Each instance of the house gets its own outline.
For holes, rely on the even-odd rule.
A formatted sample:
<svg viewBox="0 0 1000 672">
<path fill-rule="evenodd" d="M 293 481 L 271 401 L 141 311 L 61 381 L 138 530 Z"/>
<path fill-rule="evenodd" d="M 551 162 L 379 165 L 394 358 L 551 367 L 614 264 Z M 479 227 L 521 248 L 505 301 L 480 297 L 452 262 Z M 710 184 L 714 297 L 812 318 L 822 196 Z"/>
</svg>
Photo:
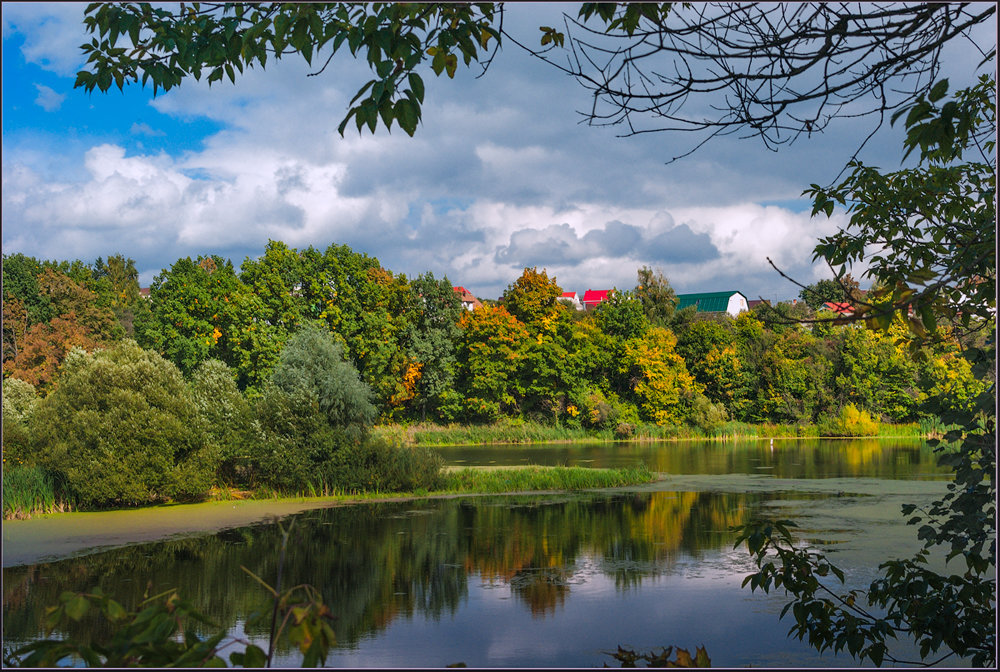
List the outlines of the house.
<svg viewBox="0 0 1000 672">
<path fill-rule="evenodd" d="M 678 294 L 677 310 L 691 306 L 695 306 L 697 312 L 725 312 L 734 317 L 741 312 L 749 310 L 748 301 L 745 295 L 737 291 L 724 291 L 722 292 L 710 292 L 686 294 Z"/>
<path fill-rule="evenodd" d="M 143 298 L 149 300 L 151 297 L 151 288 L 147 287 L 141 287 L 139 290 L 139 295 Z"/>
<path fill-rule="evenodd" d="M 463 308 L 470 311 L 481 306 L 481 302 L 470 292 L 466 288 L 459 286 L 453 288 L 454 291 L 459 294 L 460 299 L 462 303 Z"/>
<path fill-rule="evenodd" d="M 844 317 L 851 317 L 854 313 L 854 308 L 850 303 L 844 302 L 825 302 L 822 307 L 825 309 Z"/>
<path fill-rule="evenodd" d="M 577 292 L 563 292 L 558 300 L 567 302 L 571 304 L 575 309 L 579 311 L 584 309 L 583 305 L 580 300 L 578 296 Z"/>
<path fill-rule="evenodd" d="M 610 295 L 613 290 L 595 290 L 587 289 L 581 302 L 585 310 L 593 310 L 596 306 L 610 298 Z"/>
<path fill-rule="evenodd" d="M 758 306 L 762 304 L 771 307 L 771 302 L 767 300 L 759 299 L 755 300 L 748 300 L 747 305 L 748 303 L 748 310 L 754 310 Z"/>
</svg>

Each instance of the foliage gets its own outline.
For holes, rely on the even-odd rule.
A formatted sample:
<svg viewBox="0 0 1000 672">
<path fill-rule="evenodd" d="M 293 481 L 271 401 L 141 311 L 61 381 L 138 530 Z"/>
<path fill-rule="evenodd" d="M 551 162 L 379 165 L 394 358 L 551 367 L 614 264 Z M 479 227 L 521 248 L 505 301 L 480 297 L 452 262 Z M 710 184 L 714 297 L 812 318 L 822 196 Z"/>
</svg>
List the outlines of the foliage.
<svg viewBox="0 0 1000 672">
<path fill-rule="evenodd" d="M 227 667 L 222 652 L 237 643 L 245 647 L 229 654 L 229 662 L 236 667 L 259 668 L 270 667 L 273 651 L 279 641 L 287 641 L 301 651 L 304 668 L 324 663 L 330 649 L 337 641 L 329 622 L 333 617 L 318 591 L 311 585 L 303 584 L 282 590 L 282 574 L 289 532 L 278 524 L 283 536 L 276 589 L 243 567 L 272 596 L 273 608 L 269 614 L 255 614 L 248 619 L 247 628 L 270 617 L 271 634 L 267 652 L 246 640 L 226 636 L 226 630 L 215 624 L 173 589 L 144 599 L 138 611 L 131 612 L 97 586 L 88 592 L 63 591 L 58 604 L 47 609 L 44 623 L 47 637 L 58 628 L 65 629 L 96 612 L 105 624 L 96 641 L 80 642 L 72 638 L 39 640 L 18 648 L 4 661 L 5 667 L 54 667 L 69 660 L 87 667 Z M 206 629 L 216 631 L 202 638 L 198 631 Z"/>
<path fill-rule="evenodd" d="M 706 668 L 711 667 L 711 662 L 704 647 L 697 647 L 694 658 L 687 649 L 677 648 L 674 661 L 669 659 L 675 649 L 671 646 L 645 652 L 639 652 L 619 646 L 617 652 L 605 652 L 619 662 L 623 668 L 635 668 L 638 661 L 646 661 L 646 667 L 655 668 Z"/>
<path fill-rule="evenodd" d="M 363 442 L 377 413 L 370 401 L 371 393 L 352 364 L 345 360 L 342 346 L 322 327 L 306 326 L 290 339 L 282 351 L 278 364 L 256 408 L 264 436 L 253 445 L 252 460 L 255 481 L 286 491 L 297 492 L 309 482 L 334 482 L 337 464 L 334 459 L 339 450 Z"/>
<path fill-rule="evenodd" d="M 959 91 L 946 103 L 948 80 L 938 81 L 915 105 L 894 115 L 893 121 L 906 111 L 906 154 L 919 149 L 920 166 L 886 173 L 855 160 L 848 164 L 851 173 L 841 184 L 826 189 L 814 184 L 805 193 L 814 199 L 813 214 L 832 214 L 836 205 L 845 206 L 851 215 L 849 225 L 834 235 L 821 239 L 815 250 L 814 259 L 824 259 L 842 273 L 848 265 L 863 261 L 869 266 L 863 275 L 877 286 L 869 302 L 856 308 L 855 313 L 866 316 L 872 326 L 888 329 L 897 313 L 912 314 L 907 322 L 917 337 L 936 332 L 939 322 L 951 322 L 967 330 L 977 327 L 977 322 L 994 320 L 989 307 L 995 306 L 996 174 L 993 156 L 995 125 L 995 79 L 984 74 L 975 86 Z"/>
<path fill-rule="evenodd" d="M 990 158 L 995 130 L 995 83 L 991 76 L 939 106 L 947 91 L 947 82 L 937 83 L 907 111 L 905 151 L 920 150 L 918 167 L 886 175 L 857 163 L 845 182 L 831 189 L 813 188 L 814 212 L 831 213 L 836 203 L 850 203 L 850 226 L 818 244 L 816 254 L 837 265 L 864 260 L 871 265 L 866 273 L 880 284 L 875 299 L 862 313 L 869 326 L 891 332 L 899 315 L 910 328 L 913 346 L 944 341 L 949 334 L 938 326 L 945 321 L 970 331 L 981 330 L 990 335 L 981 346 L 968 346 L 963 354 L 976 378 L 984 379 L 995 367 L 995 160 Z M 760 570 L 746 578 L 753 588 L 784 587 L 793 597 L 782 614 L 791 609 L 796 622 L 791 632 L 819 649 L 847 650 L 861 660 L 898 662 L 888 650 L 887 640 L 905 632 L 917 639 L 922 661 L 933 655 L 938 663 L 954 654 L 970 657 L 975 666 L 996 667 L 996 462 L 995 379 L 968 404 L 936 403 L 943 422 L 954 426 L 937 445 L 941 463 L 955 470 L 947 494 L 924 509 L 909 504 L 902 508 L 925 546 L 913 558 L 890 560 L 879 565 L 881 574 L 862 595 L 875 610 L 868 611 L 859 600 L 862 590 L 838 595 L 815 578 L 833 572 L 843 583 L 843 574 L 818 553 L 794 546 L 786 525 L 762 523 L 744 527 L 737 545 L 745 541 Z M 930 551 L 946 551 L 946 561 L 962 558 L 964 568 L 943 574 L 927 567 Z M 982 163 L 964 159 L 963 153 L 982 151 Z M 768 550 L 777 554 L 780 565 L 769 559 Z"/>
<path fill-rule="evenodd" d="M 281 331 L 259 317 L 265 313 L 260 299 L 245 287 L 236 275 L 231 261 L 213 255 L 193 260 L 189 257 L 180 259 L 154 278 L 149 292 L 153 319 L 138 325 L 137 339 L 142 345 L 158 351 L 188 376 L 206 359 L 219 359 L 236 370 L 241 388 L 260 389 L 274 365 L 283 340 Z"/>
<path fill-rule="evenodd" d="M 459 342 L 457 369 L 457 386 L 465 401 L 466 412 L 470 418 L 482 420 L 494 420 L 504 413 L 517 408 L 521 391 L 511 382 L 518 381 L 529 337 L 527 328 L 503 306 L 483 306 L 473 311 L 464 312 L 460 321 L 462 332 Z"/>
<path fill-rule="evenodd" d="M 632 294 L 639 299 L 646 317 L 651 325 L 663 327 L 671 326 L 678 301 L 676 294 L 662 271 L 658 269 L 654 271 L 646 265 L 637 270 L 637 284 Z"/>
<path fill-rule="evenodd" d="M 35 514 L 66 510 L 67 505 L 59 500 L 56 494 L 55 475 L 36 465 L 13 464 L 5 461 L 2 478 L 3 516 L 5 520 L 12 519 L 28 518 Z"/>
<path fill-rule="evenodd" d="M 645 339 L 631 339 L 624 341 L 622 356 L 619 362 L 619 374 L 626 378 L 625 382 L 645 418 L 659 425 L 678 424 L 686 418 L 690 411 L 691 392 L 699 392 L 697 384 L 687 370 L 684 361 L 675 351 L 676 337 L 668 330 L 659 327 L 650 329 Z"/>
<path fill-rule="evenodd" d="M 646 315 L 646 307 L 642 302 L 640 298 L 631 292 L 620 292 L 613 289 L 607 300 L 598 305 L 595 312 L 598 324 L 603 332 L 609 335 L 625 339 L 635 339 L 642 338 L 650 327 L 650 323 Z"/>
<path fill-rule="evenodd" d="M 420 119 L 425 85 L 419 72 L 428 62 L 435 75 L 455 76 L 460 56 L 466 66 L 480 59 L 480 49 L 486 50 L 492 38 L 498 44 L 500 35 L 493 25 L 500 12 L 491 3 L 410 5 L 393 3 L 377 4 L 326 3 L 205 6 L 184 6 L 174 11 L 145 4 L 96 4 L 89 6 L 83 23 L 96 37 L 81 47 L 88 56 L 87 69 L 78 73 L 75 86 L 106 91 L 113 85 L 121 89 L 128 83 L 151 81 L 154 92 L 170 90 L 188 76 L 200 81 L 204 73 L 210 85 L 226 76 L 232 82 L 248 68 L 266 66 L 268 59 L 297 54 L 309 64 L 328 46 L 327 64 L 345 45 L 353 57 L 364 57 L 376 76 L 359 89 L 338 129 L 342 135 L 352 116 L 359 131 L 366 126 L 373 132 L 380 121 L 390 130 L 394 121 L 411 137 Z"/>
<path fill-rule="evenodd" d="M 889 642 L 899 632 L 909 632 L 919 644 L 922 661 L 946 647 L 956 654 L 971 657 L 975 666 L 989 665 L 995 657 L 996 634 L 993 621 L 983 620 L 977 610 L 989 606 L 994 595 L 993 582 L 979 573 L 943 576 L 924 567 L 928 559 L 927 549 L 921 550 L 913 560 L 893 560 L 881 564 L 882 577 L 873 581 L 868 591 L 852 590 L 839 595 L 820 580 L 831 575 L 844 583 L 844 573 L 819 553 L 796 545 L 788 528 L 796 526 L 791 520 L 752 521 L 741 528 L 734 548 L 745 543 L 758 566 L 758 571 L 745 577 L 743 585 L 768 592 L 782 587 L 794 598 L 781 610 L 782 619 L 790 610 L 796 621 L 788 633 L 820 650 L 847 651 L 861 661 L 867 659 L 880 667 L 884 661 L 913 664 L 917 661 L 900 660 L 890 653 Z M 950 652 L 940 656 L 936 662 L 948 659 Z"/>
<path fill-rule="evenodd" d="M 40 271 L 34 284 L 41 304 L 46 305 L 49 318 L 29 325 L 27 312 L 21 299 L 12 299 L 8 314 L 12 321 L 10 358 L 4 361 L 4 375 L 13 375 L 44 389 L 50 387 L 56 376 L 59 365 L 73 347 L 92 349 L 121 337 L 124 332 L 109 309 L 100 305 L 97 295 L 80 282 L 48 265 Z"/>
<path fill-rule="evenodd" d="M 195 405 L 178 369 L 153 352 L 141 349 L 134 341 L 126 340 L 104 351 L 68 358 L 57 388 L 37 404 L 29 422 L 33 461 L 64 476 L 68 493 L 82 505 L 145 504 L 171 498 L 203 496 L 210 488 L 217 458 L 206 442 Z"/>
<path fill-rule="evenodd" d="M 411 492 L 436 490 L 442 487 L 441 471 L 443 460 L 440 455 L 425 447 L 403 447 L 373 438 L 363 442 L 346 446 L 337 452 L 332 459 L 333 464 L 329 472 L 331 480 L 326 485 L 342 492 Z"/>
<path fill-rule="evenodd" d="M 259 426 L 250 405 L 237 388 L 234 371 L 220 360 L 210 359 L 203 362 L 194 372 L 189 382 L 191 397 L 204 426 L 206 439 L 210 444 L 214 444 L 213 451 L 217 453 L 219 461 L 217 476 L 223 483 L 245 482 L 248 459 L 254 442 L 259 440 Z"/>
<path fill-rule="evenodd" d="M 536 334 L 564 308 L 557 301 L 563 291 L 556 283 L 556 277 L 549 278 L 545 270 L 539 273 L 536 267 L 524 269 L 521 276 L 513 283 L 508 286 L 501 297 L 501 303 L 509 313 L 525 324 L 531 334 Z"/>
<path fill-rule="evenodd" d="M 273 387 L 285 394 L 313 400 L 329 425 L 333 427 L 345 427 L 367 428 L 375 421 L 375 410 L 370 401 L 370 392 L 367 387 L 359 378 L 356 370 L 350 362 L 345 360 L 342 347 L 326 332 L 316 327 L 305 327 L 289 340 L 281 354 L 270 381 Z"/>
<path fill-rule="evenodd" d="M 838 437 L 853 437 L 874 436 L 878 434 L 878 422 L 871 417 L 867 411 L 859 410 L 854 404 L 848 403 L 841 410 L 839 415 L 819 424 L 819 432 L 821 436 Z"/>
<path fill-rule="evenodd" d="M 420 374 L 415 383 L 413 406 L 419 408 L 421 420 L 426 420 L 428 411 L 436 412 L 440 418 L 448 416 L 447 403 L 448 395 L 453 393 L 456 359 L 456 344 L 459 334 L 458 322 L 462 314 L 461 300 L 446 277 L 440 280 L 436 279 L 431 271 L 411 281 L 410 288 L 414 296 L 414 313 L 411 319 L 412 328 L 409 355 Z"/>
<path fill-rule="evenodd" d="M 863 299 L 858 281 L 853 278 L 849 272 L 838 280 L 832 279 L 822 279 L 812 284 L 806 286 L 800 291 L 799 296 L 807 306 L 813 310 L 819 310 L 827 302 L 839 303 L 846 302 L 853 303 Z"/>
</svg>

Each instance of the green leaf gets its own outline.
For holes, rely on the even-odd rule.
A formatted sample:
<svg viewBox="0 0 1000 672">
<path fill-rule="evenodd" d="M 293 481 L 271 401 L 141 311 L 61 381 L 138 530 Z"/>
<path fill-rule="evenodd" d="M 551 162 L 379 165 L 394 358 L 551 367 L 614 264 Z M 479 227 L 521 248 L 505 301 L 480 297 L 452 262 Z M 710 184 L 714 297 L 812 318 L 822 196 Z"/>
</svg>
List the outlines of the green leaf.
<svg viewBox="0 0 1000 672">
<path fill-rule="evenodd" d="M 416 72 L 411 72 L 408 76 L 409 85 L 418 103 L 422 103 L 424 99 L 425 88 L 421 77 Z"/>
<path fill-rule="evenodd" d="M 928 99 L 932 102 L 938 101 L 946 95 L 948 88 L 948 79 L 943 79 L 935 83 L 928 94 Z"/>
<path fill-rule="evenodd" d="M 89 601 L 84 595 L 76 595 L 65 604 L 65 612 L 68 617 L 75 621 L 80 621 L 87 612 L 90 605 Z"/>
</svg>

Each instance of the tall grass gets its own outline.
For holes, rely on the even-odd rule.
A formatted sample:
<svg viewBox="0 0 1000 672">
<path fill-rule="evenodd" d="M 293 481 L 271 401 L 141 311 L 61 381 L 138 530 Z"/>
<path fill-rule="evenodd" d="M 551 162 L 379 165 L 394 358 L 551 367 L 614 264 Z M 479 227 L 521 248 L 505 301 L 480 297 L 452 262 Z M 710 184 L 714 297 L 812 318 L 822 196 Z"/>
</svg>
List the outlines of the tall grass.
<svg viewBox="0 0 1000 672">
<path fill-rule="evenodd" d="M 34 515 L 70 510 L 69 505 L 57 498 L 55 482 L 52 476 L 39 466 L 17 465 L 3 470 L 2 489 L 3 515 L 5 520 L 29 518 Z"/>
<path fill-rule="evenodd" d="M 945 429 L 939 422 L 923 421 L 919 423 L 893 424 L 877 422 L 846 422 L 851 427 L 841 426 L 840 418 L 832 418 L 818 424 L 802 423 L 750 423 L 730 421 L 710 431 L 687 425 L 673 425 L 661 426 L 653 424 L 630 425 L 628 433 L 613 429 L 597 430 L 551 426 L 529 421 L 509 421 L 488 425 L 389 425 L 376 427 L 374 433 L 381 438 L 404 445 L 421 446 L 487 445 L 603 441 L 716 440 L 720 441 L 771 438 L 818 438 L 824 436 L 844 436 L 843 430 L 870 432 L 860 435 L 874 437 L 906 437 L 919 438 L 943 434 Z"/>
<path fill-rule="evenodd" d="M 487 493 L 494 494 L 527 491 L 552 490 L 574 490 L 617 487 L 647 483 L 655 478 L 646 465 L 614 469 L 595 469 L 580 467 L 545 467 L 533 465 L 528 467 L 491 469 L 475 468 L 465 468 L 445 473 L 445 491 L 459 493 Z"/>
</svg>

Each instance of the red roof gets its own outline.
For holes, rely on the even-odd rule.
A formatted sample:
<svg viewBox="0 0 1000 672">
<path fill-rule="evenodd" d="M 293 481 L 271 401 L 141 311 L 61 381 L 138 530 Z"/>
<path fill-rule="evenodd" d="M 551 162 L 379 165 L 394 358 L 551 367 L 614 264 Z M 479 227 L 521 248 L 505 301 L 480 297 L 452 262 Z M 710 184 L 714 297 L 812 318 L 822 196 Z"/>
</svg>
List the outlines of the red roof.
<svg viewBox="0 0 1000 672">
<path fill-rule="evenodd" d="M 471 304 L 472 307 L 477 307 L 481 305 L 481 303 L 470 291 L 463 287 L 459 286 L 454 286 L 453 290 L 458 293 L 463 304 Z"/>
<path fill-rule="evenodd" d="M 560 298 L 575 299 L 578 293 L 574 292 L 563 292 Z"/>
<path fill-rule="evenodd" d="M 588 289 L 585 293 L 582 302 L 585 307 L 593 307 L 604 301 L 608 300 L 610 294 L 612 290 L 592 290 Z"/>
<path fill-rule="evenodd" d="M 831 311 L 844 315 L 852 315 L 854 311 L 850 303 L 842 302 L 824 302 L 823 307 Z"/>
</svg>

